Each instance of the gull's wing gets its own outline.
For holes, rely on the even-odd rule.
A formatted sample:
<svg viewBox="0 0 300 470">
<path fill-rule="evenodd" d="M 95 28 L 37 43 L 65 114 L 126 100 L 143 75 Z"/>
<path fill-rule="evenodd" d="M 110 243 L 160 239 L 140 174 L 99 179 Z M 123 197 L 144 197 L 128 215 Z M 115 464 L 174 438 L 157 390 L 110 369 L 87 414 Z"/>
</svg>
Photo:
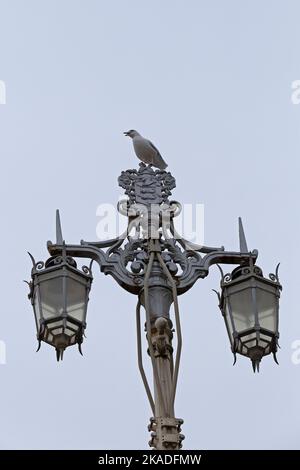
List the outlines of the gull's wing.
<svg viewBox="0 0 300 470">
<path fill-rule="evenodd" d="M 168 165 L 167 164 L 164 160 L 159 151 L 151 141 L 147 139 L 147 141 L 152 149 L 156 152 L 156 157 L 154 162 L 152 163 L 156 164 L 154 165 L 161 169 L 165 169 Z"/>
<path fill-rule="evenodd" d="M 155 150 L 157 154 L 161 157 L 162 157 L 159 151 L 155 146 L 150 140 L 146 139 L 148 143 L 149 143 L 153 150 Z"/>
</svg>

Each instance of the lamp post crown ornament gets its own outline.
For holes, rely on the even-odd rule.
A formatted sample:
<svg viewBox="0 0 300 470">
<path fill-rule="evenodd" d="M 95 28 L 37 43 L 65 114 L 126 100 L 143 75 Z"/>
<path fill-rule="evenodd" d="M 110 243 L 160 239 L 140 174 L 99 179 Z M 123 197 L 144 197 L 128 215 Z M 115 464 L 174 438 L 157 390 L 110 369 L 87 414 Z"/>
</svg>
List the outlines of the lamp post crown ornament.
<svg viewBox="0 0 300 470">
<path fill-rule="evenodd" d="M 155 169 L 150 165 L 145 165 L 144 163 L 140 163 L 138 170 L 134 169 L 130 169 L 122 172 L 118 179 L 119 186 L 125 189 L 125 194 L 128 196 L 130 204 L 157 204 L 168 203 L 171 192 L 176 186 L 175 178 L 171 174 L 171 173 L 164 170 Z"/>
</svg>

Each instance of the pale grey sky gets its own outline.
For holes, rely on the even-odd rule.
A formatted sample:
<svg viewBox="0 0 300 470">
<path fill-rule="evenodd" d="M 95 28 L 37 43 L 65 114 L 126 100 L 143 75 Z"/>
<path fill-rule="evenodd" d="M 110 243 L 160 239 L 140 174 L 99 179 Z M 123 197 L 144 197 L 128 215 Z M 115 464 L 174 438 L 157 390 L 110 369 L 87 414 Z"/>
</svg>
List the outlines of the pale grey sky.
<svg viewBox="0 0 300 470">
<path fill-rule="evenodd" d="M 122 132 L 134 127 L 152 140 L 160 149 L 178 183 L 172 197 L 184 203 L 203 203 L 205 207 L 205 244 L 238 248 L 237 217 L 243 217 L 249 248 L 259 249 L 258 263 L 267 275 L 281 261 L 280 277 L 284 287 L 281 304 L 279 367 L 269 357 L 263 360 L 260 374 L 253 374 L 250 361 L 240 357 L 234 367 L 225 328 L 212 289 L 219 286 L 219 274 L 215 268 L 206 280 L 200 281 L 180 301 L 184 344 L 176 407 L 176 416 L 184 419 L 185 448 L 222 449 L 300 449 L 300 366 L 291 362 L 291 343 L 300 337 L 298 246 L 300 235 L 298 207 L 299 195 L 300 106 L 291 104 L 291 82 L 300 78 L 299 44 L 300 40 L 299 20 L 300 6 L 298 1 L 266 1 L 135 0 L 87 1 L 69 0 L 0 0 L 0 79 L 6 83 L 7 105 L 0 105 L 1 211 L 2 280 L 1 285 L 0 339 L 7 343 L 7 364 L 0 367 L 0 447 L 4 449 L 25 448 L 64 449 L 145 448 L 148 441 L 147 423 L 151 414 L 136 365 L 135 324 L 135 298 L 118 287 L 113 280 L 96 271 L 88 314 L 87 337 L 83 345 L 84 357 L 74 348 L 67 351 L 63 362 L 57 365 L 54 350 L 45 344 L 36 355 L 35 326 L 24 280 L 29 278 L 31 268 L 27 249 L 38 259 L 47 258 L 46 241 L 54 238 L 55 208 L 61 208 L 64 237 L 70 242 L 96 238 L 96 209 L 100 203 L 115 203 L 122 192 L 116 183 L 120 171 L 138 165 L 132 149 Z"/>
</svg>

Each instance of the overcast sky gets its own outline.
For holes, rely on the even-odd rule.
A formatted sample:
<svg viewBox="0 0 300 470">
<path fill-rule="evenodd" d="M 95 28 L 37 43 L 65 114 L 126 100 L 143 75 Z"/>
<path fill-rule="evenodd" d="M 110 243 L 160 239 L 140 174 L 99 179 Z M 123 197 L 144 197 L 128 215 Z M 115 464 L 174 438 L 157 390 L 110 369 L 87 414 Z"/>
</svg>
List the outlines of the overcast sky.
<svg viewBox="0 0 300 470">
<path fill-rule="evenodd" d="M 299 197 L 300 105 L 291 104 L 292 82 L 300 78 L 299 43 L 299 1 L 221 1 L 69 0 L 0 0 L 0 79 L 6 84 L 6 105 L 0 105 L 1 215 L 2 276 L 1 283 L 0 336 L 7 349 L 6 365 L 0 365 L 0 448 L 5 449 L 104 449 L 147 448 L 148 436 L 147 425 L 151 413 L 137 368 L 135 333 L 135 297 L 122 290 L 114 281 L 95 270 L 82 358 L 76 348 L 66 350 L 63 363 L 57 363 L 54 349 L 44 343 L 38 354 L 34 318 L 23 279 L 29 279 L 31 266 L 27 250 L 38 259 L 47 259 L 46 241 L 55 236 L 55 208 L 60 207 L 65 241 L 75 243 L 83 239 L 96 239 L 97 207 L 102 203 L 116 203 L 122 192 L 116 183 L 120 172 L 138 165 L 130 143 L 121 133 L 133 127 L 153 140 L 160 150 L 177 182 L 173 197 L 183 203 L 203 203 L 205 208 L 205 244 L 212 246 L 224 245 L 230 251 L 238 248 L 237 217 L 243 217 L 249 248 L 259 250 L 258 263 L 267 275 L 281 261 L 280 276 L 284 288 L 281 302 L 279 367 L 270 356 L 262 360 L 260 374 L 253 374 L 250 361 L 240 356 L 234 368 L 228 339 L 213 289 L 219 286 L 219 271 L 214 267 L 207 279 L 199 281 L 180 301 L 183 336 L 182 368 L 179 376 L 176 416 L 184 419 L 185 449 L 300 449 L 300 366 L 292 362 L 292 343 L 300 338 L 298 245 L 300 240 Z"/>
</svg>

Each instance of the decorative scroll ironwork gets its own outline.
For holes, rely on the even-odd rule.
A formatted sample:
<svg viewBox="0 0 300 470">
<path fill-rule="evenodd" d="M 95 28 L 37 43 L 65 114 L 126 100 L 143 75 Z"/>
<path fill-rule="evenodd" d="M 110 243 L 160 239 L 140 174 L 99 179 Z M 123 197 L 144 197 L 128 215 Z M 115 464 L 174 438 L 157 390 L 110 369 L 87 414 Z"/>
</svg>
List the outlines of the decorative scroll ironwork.
<svg viewBox="0 0 300 470">
<path fill-rule="evenodd" d="M 120 212 L 127 214 L 129 221 L 127 230 L 120 236 L 103 242 L 90 242 L 82 241 L 80 245 L 63 245 L 67 256 L 90 258 L 99 264 L 101 271 L 112 276 L 125 289 L 134 294 L 139 294 L 144 284 L 145 270 L 149 261 L 149 234 L 145 234 L 145 225 L 153 224 L 153 217 L 157 223 L 155 234 L 158 238 L 162 257 L 176 282 L 178 296 L 182 294 L 191 288 L 196 281 L 207 276 L 211 265 L 219 263 L 232 264 L 240 264 L 247 263 L 250 257 L 255 264 L 257 256 L 257 250 L 250 252 L 246 251 L 228 252 L 222 247 L 217 248 L 201 246 L 190 243 L 178 234 L 175 229 L 173 219 L 181 210 L 180 204 L 175 201 L 169 201 L 171 190 L 175 188 L 175 178 L 168 172 L 154 169 L 141 163 L 138 170 L 134 169 L 122 172 L 118 180 L 120 186 L 125 189 L 128 200 L 118 205 Z M 57 243 L 48 242 L 48 250 L 52 256 L 59 256 L 63 250 L 61 224 L 59 214 L 57 212 Z M 240 246 L 244 250 L 248 249 L 241 220 L 239 219 Z M 135 209 L 137 205 L 144 206 L 146 210 L 135 211 L 131 212 L 127 209 Z M 145 222 L 145 213 L 151 213 L 150 221 Z M 153 208 L 156 204 L 159 209 L 153 216 Z"/>
</svg>

